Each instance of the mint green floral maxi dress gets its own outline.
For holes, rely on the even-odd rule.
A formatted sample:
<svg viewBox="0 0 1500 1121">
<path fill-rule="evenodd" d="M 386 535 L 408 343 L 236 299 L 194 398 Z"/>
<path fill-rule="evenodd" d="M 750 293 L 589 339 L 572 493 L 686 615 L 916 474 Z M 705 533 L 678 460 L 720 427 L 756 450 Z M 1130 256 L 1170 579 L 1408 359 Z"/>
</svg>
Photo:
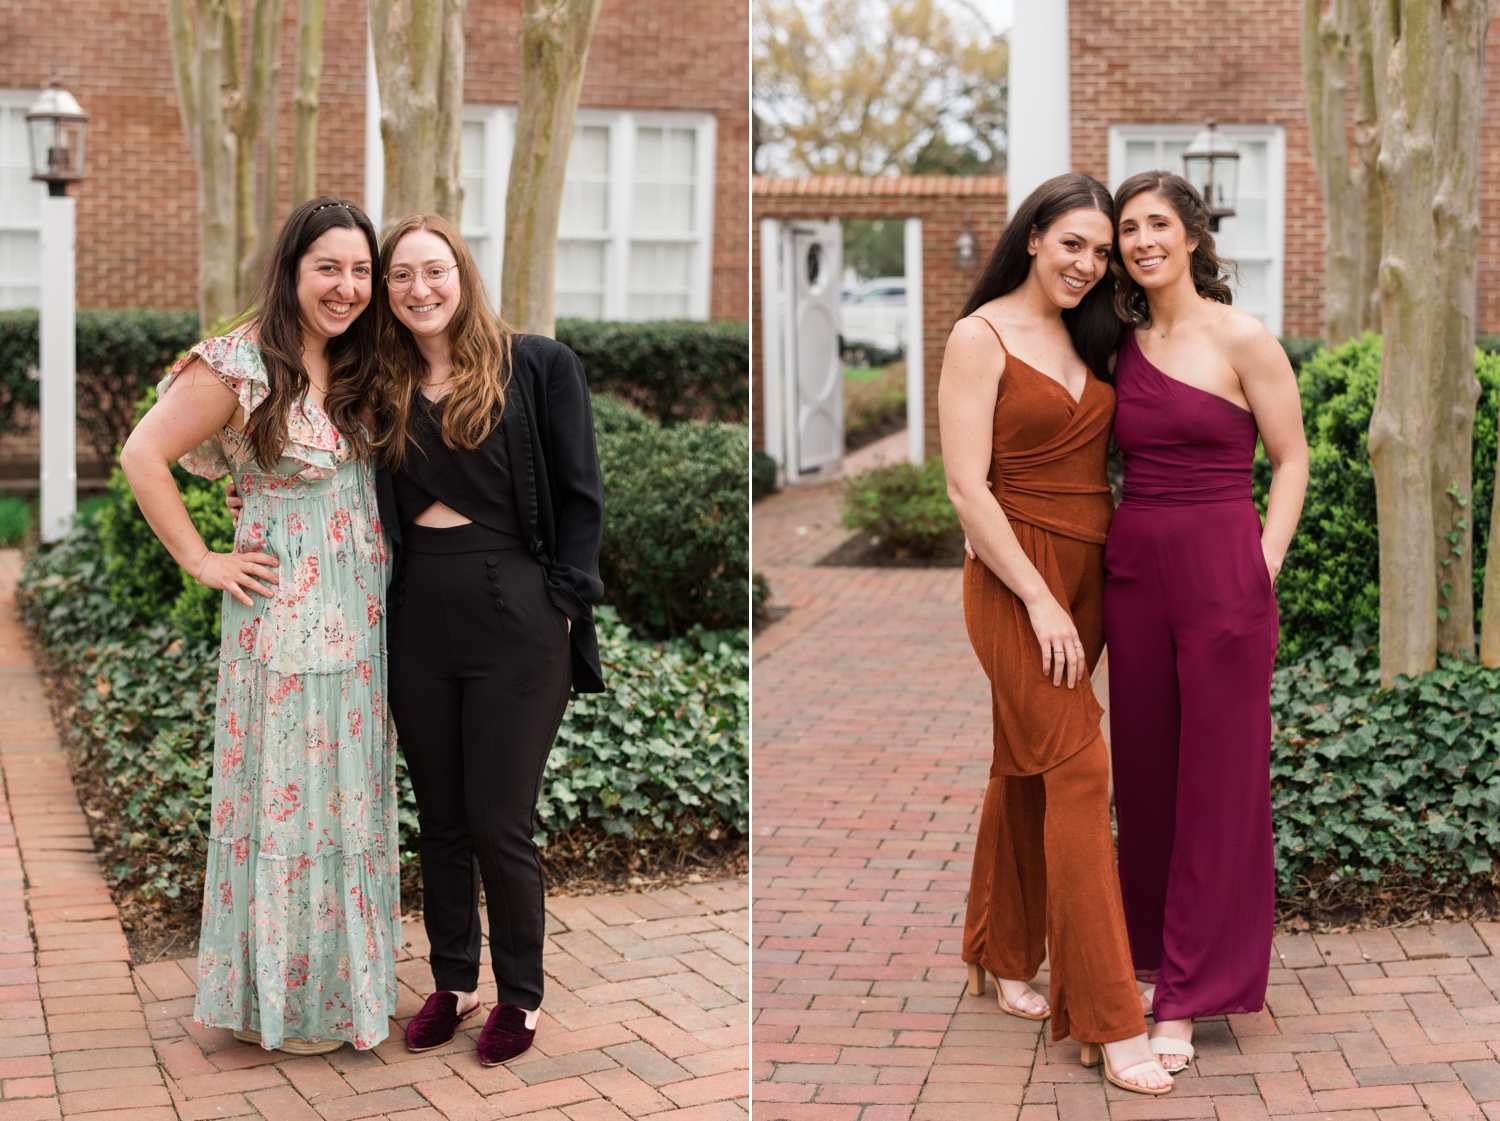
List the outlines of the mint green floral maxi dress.
<svg viewBox="0 0 1500 1121">
<path fill-rule="evenodd" d="M 229 426 L 179 461 L 189 472 L 213 479 L 232 473 L 245 503 L 237 524 L 235 549 L 275 554 L 279 585 L 270 599 L 252 593 L 253 608 L 224 593 L 212 797 L 195 1019 L 200 1026 L 259 1030 L 264 1048 L 278 1048 L 286 1037 L 346 1040 L 363 1050 L 384 1040 L 396 1002 L 395 952 L 400 940 L 394 730 L 387 707 L 384 594 L 389 564 L 376 506 L 373 466 L 350 456 L 350 446 L 317 407 L 302 403 L 290 409 L 285 455 L 274 471 L 262 471 L 241 434 Z M 270 391 L 258 346 L 234 334 L 205 340 L 192 348 L 159 385 L 163 393 L 190 362 L 200 358 L 238 395 L 245 419 Z"/>
</svg>

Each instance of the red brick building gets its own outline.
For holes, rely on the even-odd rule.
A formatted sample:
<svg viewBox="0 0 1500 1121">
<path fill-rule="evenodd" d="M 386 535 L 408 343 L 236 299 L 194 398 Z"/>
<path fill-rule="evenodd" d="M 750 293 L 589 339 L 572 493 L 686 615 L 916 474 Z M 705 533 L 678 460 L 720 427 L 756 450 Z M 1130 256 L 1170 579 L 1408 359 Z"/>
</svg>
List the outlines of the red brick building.
<svg viewBox="0 0 1500 1121">
<path fill-rule="evenodd" d="M 1310 152 L 1300 55 L 1300 0 L 1266 0 L 1253 4 L 1205 0 L 1129 3 L 1119 0 L 1066 0 L 1068 17 L 1072 165 L 1113 187 L 1134 171 L 1159 166 L 1180 170 L 1180 150 L 1211 110 L 1241 148 L 1242 166 L 1239 217 L 1225 223 L 1223 246 L 1239 260 L 1248 284 L 1237 300 L 1283 335 L 1321 335 L 1325 215 Z M 1490 34 L 1486 57 L 1478 330 L 1500 334 L 1500 34 Z"/>
<path fill-rule="evenodd" d="M 570 169 L 559 260 L 559 313 L 612 318 L 747 318 L 748 270 L 748 0 L 605 0 L 591 48 Z M 11 0 L 0 7 L 0 307 L 34 306 L 37 280 L 35 199 L 42 186 L 29 182 L 22 117 L 54 66 L 90 115 L 87 181 L 71 190 L 78 201 L 78 295 L 81 306 L 193 307 L 196 302 L 196 178 L 180 120 L 162 0 L 83 0 L 63 7 L 34 0 Z M 498 286 L 504 191 L 518 82 L 519 0 L 489 0 L 468 5 L 464 163 L 470 193 L 463 220 L 494 290 Z M 379 148 L 368 85 L 367 5 L 349 0 L 326 0 L 318 159 L 320 190 L 367 202 L 379 178 L 368 173 Z M 297 5 L 288 3 L 282 39 L 281 149 L 289 151 Z M 284 167 L 279 187 L 285 213 L 290 174 Z"/>
</svg>

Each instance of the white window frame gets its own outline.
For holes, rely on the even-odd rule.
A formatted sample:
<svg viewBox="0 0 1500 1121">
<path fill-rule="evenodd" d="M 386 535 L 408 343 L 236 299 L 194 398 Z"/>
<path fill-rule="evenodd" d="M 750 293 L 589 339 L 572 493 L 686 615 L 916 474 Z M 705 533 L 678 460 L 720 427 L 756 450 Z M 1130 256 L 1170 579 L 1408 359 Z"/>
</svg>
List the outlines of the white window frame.
<svg viewBox="0 0 1500 1121">
<path fill-rule="evenodd" d="M 1253 140 L 1267 142 L 1267 250 L 1239 254 L 1238 258 L 1248 262 L 1265 262 L 1268 281 L 1266 325 L 1277 336 L 1282 334 L 1284 305 L 1285 231 L 1285 132 L 1283 126 L 1268 124 L 1220 124 L 1218 130 L 1234 141 Z M 1202 124 L 1119 124 L 1110 126 L 1108 139 L 1109 189 L 1115 191 L 1125 177 L 1126 143 L 1133 140 L 1189 141 L 1201 131 Z"/>
<path fill-rule="evenodd" d="M 609 230 L 602 238 L 597 231 L 559 230 L 559 239 L 598 239 L 606 242 L 606 283 L 602 316 L 611 320 L 628 320 L 629 291 L 628 286 L 630 244 L 633 240 L 694 242 L 687 318 L 709 319 L 711 303 L 716 153 L 716 119 L 712 114 L 657 111 L 645 112 L 579 108 L 575 125 L 609 128 L 610 165 Z M 640 127 L 691 128 L 697 132 L 694 200 L 696 229 L 690 235 L 631 229 L 636 131 Z M 484 236 L 495 246 L 483 279 L 497 308 L 501 295 L 506 191 L 514 140 L 516 107 L 472 104 L 464 106 L 464 122 L 482 122 L 485 128 L 484 229 L 462 229 L 464 236 Z"/>
<path fill-rule="evenodd" d="M 27 109 L 37 100 L 40 90 L 0 89 L 0 110 Z M 29 220 L 16 218 L 9 207 L 0 206 L 0 232 L 34 232 L 40 238 L 41 219 Z M 35 278 L 23 278 L 0 276 L 0 310 L 28 306 L 13 303 L 9 293 L 12 288 L 18 286 L 35 286 L 39 291 L 41 286 L 40 271 Z M 30 168 L 29 149 L 23 149 L 20 159 L 10 158 L 0 163 L 0 170 L 20 166 Z M 46 185 L 40 182 L 31 182 L 39 198 L 46 195 Z"/>
</svg>

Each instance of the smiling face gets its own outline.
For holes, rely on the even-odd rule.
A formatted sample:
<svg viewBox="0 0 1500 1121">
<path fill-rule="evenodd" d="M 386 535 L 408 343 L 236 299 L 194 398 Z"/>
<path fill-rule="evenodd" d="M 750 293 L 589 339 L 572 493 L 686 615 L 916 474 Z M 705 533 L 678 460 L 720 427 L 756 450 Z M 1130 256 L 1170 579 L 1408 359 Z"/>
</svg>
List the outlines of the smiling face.
<svg viewBox="0 0 1500 1121">
<path fill-rule="evenodd" d="M 326 340 L 343 334 L 370 302 L 372 291 L 373 263 L 365 234 L 359 230 L 335 227 L 329 230 L 315 240 L 300 260 L 297 273 L 297 296 L 301 325 L 306 334 Z"/>
<path fill-rule="evenodd" d="M 1055 304 L 1063 308 L 1075 308 L 1085 295 L 1106 273 L 1113 235 L 1109 219 L 1104 213 L 1093 209 L 1077 209 L 1064 214 L 1051 224 L 1045 232 L 1033 232 L 1028 248 L 1033 257 L 1031 278 Z"/>
<path fill-rule="evenodd" d="M 1122 209 L 1119 226 L 1119 249 L 1125 268 L 1132 279 L 1144 289 L 1166 288 L 1191 270 L 1191 257 L 1198 244 L 1196 239 L 1190 238 L 1184 222 L 1170 202 L 1158 192 L 1146 191 L 1131 198 Z"/>
<path fill-rule="evenodd" d="M 404 235 L 392 253 L 387 276 L 388 296 L 392 313 L 415 335 L 421 337 L 437 337 L 447 332 L 454 316 L 461 306 L 461 283 L 454 252 L 445 239 L 429 230 L 417 229 Z M 430 274 L 440 269 L 447 271 L 441 281 L 433 283 Z M 410 280 L 410 287 L 401 291 L 393 278 Z"/>
</svg>

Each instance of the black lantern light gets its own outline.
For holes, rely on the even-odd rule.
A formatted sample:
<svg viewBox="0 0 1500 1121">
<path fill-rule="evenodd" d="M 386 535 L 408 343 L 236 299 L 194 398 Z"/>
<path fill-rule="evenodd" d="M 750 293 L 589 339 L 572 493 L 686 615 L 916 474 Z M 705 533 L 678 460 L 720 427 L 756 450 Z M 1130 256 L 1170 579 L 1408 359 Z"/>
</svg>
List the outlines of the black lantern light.
<svg viewBox="0 0 1500 1121">
<path fill-rule="evenodd" d="M 73 96 L 62 87 L 60 78 L 54 73 L 49 88 L 42 92 L 26 114 L 29 129 L 32 179 L 48 182 L 50 195 L 65 196 L 67 183 L 82 180 L 84 169 L 84 151 L 87 116 Z"/>
<path fill-rule="evenodd" d="M 973 229 L 970 215 L 965 214 L 961 231 L 955 243 L 955 261 L 957 269 L 967 272 L 974 267 L 977 257 L 977 241 Z"/>
<path fill-rule="evenodd" d="M 1215 117 L 1210 112 L 1205 128 L 1197 134 L 1183 153 L 1184 175 L 1201 194 L 1208 208 L 1210 231 L 1218 232 L 1221 219 L 1235 216 L 1239 153 L 1231 139 L 1217 131 Z"/>
</svg>

